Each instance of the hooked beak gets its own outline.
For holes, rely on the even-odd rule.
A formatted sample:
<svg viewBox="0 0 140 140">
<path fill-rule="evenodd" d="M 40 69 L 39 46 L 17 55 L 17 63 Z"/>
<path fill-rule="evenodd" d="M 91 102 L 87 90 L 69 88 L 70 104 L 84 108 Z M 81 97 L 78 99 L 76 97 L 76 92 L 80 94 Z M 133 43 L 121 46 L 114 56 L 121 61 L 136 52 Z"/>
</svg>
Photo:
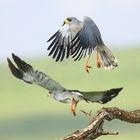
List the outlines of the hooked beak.
<svg viewBox="0 0 140 140">
<path fill-rule="evenodd" d="M 62 26 L 66 24 L 68 24 L 69 26 L 70 22 L 66 19 L 65 19 Z"/>
</svg>

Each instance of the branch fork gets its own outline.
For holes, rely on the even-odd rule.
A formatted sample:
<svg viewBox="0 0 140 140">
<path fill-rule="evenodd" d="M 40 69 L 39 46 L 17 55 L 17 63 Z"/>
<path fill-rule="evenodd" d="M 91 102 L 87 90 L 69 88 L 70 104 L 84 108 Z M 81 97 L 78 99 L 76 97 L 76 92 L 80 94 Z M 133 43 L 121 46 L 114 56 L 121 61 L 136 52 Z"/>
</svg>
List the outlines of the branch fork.
<svg viewBox="0 0 140 140">
<path fill-rule="evenodd" d="M 116 132 L 109 132 L 104 130 L 103 127 L 105 120 L 110 121 L 112 121 L 114 119 L 118 119 L 122 121 L 124 121 L 130 123 L 140 123 L 140 110 L 128 111 L 130 112 L 114 107 L 111 107 L 107 108 L 103 108 L 97 112 L 96 116 L 93 116 L 91 110 L 89 113 L 82 110 L 80 111 L 83 113 L 88 117 L 89 121 L 89 122 L 88 126 L 81 130 L 78 130 L 67 136 L 61 139 L 62 140 L 93 140 L 103 135 L 117 135 L 120 133 Z"/>
</svg>

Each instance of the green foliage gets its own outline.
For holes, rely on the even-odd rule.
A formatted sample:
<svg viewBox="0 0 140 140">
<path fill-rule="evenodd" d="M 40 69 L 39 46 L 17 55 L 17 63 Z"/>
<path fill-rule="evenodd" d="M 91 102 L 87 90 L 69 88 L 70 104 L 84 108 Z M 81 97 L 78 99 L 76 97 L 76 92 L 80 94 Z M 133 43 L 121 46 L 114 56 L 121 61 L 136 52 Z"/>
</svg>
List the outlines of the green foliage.
<svg viewBox="0 0 140 140">
<path fill-rule="evenodd" d="M 77 116 L 75 117 L 72 116 L 69 111 L 69 105 L 61 103 L 55 101 L 51 98 L 47 96 L 48 92 L 40 87 L 30 85 L 18 80 L 12 76 L 6 64 L 1 64 L 0 67 L 1 68 L 0 73 L 1 76 L 0 81 L 0 123 L 0 139 L 11 140 L 47 140 L 55 140 L 59 137 L 62 137 L 79 128 L 83 128 L 87 123 L 87 119 L 80 113 L 80 109 L 87 111 L 93 110 L 95 112 L 102 107 L 102 105 L 83 102 L 79 103 L 77 109 Z M 47 57 L 38 59 L 30 60 L 26 58 L 21 58 L 23 59 L 34 67 L 34 68 L 46 73 L 63 85 L 65 87 L 69 89 L 78 89 L 83 91 L 100 90 L 104 90 L 112 88 L 123 87 L 124 88 L 119 95 L 109 103 L 104 105 L 106 107 L 110 106 L 114 106 L 129 110 L 138 109 L 140 106 L 140 97 L 139 99 L 140 85 L 139 87 L 140 79 L 139 77 L 140 73 L 140 48 L 135 48 L 133 49 L 127 49 L 116 51 L 114 51 L 115 55 L 118 59 L 119 67 L 111 71 L 105 71 L 105 70 L 96 68 L 95 63 L 95 57 L 94 55 L 90 61 L 92 68 L 89 75 L 84 71 L 83 66 L 84 60 L 77 62 L 73 62 L 73 60 L 66 60 L 63 62 L 59 62 L 57 63 Z M 139 132 L 140 126 L 136 125 L 125 124 L 120 122 L 115 121 L 107 123 L 106 128 L 112 130 L 120 131 L 120 136 L 115 136 L 101 137 L 100 140 L 104 139 L 126 139 L 128 140 L 140 136 Z"/>
</svg>

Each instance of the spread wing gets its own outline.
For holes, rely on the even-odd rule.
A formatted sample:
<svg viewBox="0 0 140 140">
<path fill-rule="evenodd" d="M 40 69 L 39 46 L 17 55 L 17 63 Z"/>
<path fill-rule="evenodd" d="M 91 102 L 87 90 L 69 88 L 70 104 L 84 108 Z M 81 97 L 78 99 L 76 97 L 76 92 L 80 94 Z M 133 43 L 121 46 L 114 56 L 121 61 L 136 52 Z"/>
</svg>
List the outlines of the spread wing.
<svg viewBox="0 0 140 140">
<path fill-rule="evenodd" d="M 9 58 L 7 59 L 9 67 L 12 73 L 15 77 L 20 79 L 26 82 L 31 84 L 35 84 L 45 88 L 49 90 L 49 91 L 54 93 L 55 92 L 62 91 L 66 89 L 63 87 L 57 82 L 51 78 L 46 74 L 38 71 L 39 70 L 34 70 L 33 67 L 22 60 L 17 56 L 13 54 L 12 55 L 13 59 L 15 62 L 17 66 L 17 67 L 13 64 Z"/>
<path fill-rule="evenodd" d="M 78 60 L 82 59 L 80 58 L 87 56 L 85 55 L 90 55 L 94 49 L 97 45 L 102 45 L 104 44 L 102 40 L 100 32 L 98 28 L 94 22 L 88 17 L 85 17 L 83 21 L 83 25 L 81 29 L 76 35 L 73 39 L 72 42 L 72 47 L 74 47 L 75 48 L 72 54 L 72 58 L 73 57 L 75 61 Z"/>
<path fill-rule="evenodd" d="M 70 26 L 66 24 L 64 24 L 61 28 L 61 29 L 56 32 L 47 42 L 50 42 L 51 40 L 51 43 L 47 49 L 49 52 L 49 54 L 48 55 L 55 59 L 57 61 L 61 60 L 59 61 L 61 61 L 65 58 L 68 58 L 70 56 L 71 52 L 71 42 L 79 30 L 79 29 L 72 31 Z"/>
</svg>

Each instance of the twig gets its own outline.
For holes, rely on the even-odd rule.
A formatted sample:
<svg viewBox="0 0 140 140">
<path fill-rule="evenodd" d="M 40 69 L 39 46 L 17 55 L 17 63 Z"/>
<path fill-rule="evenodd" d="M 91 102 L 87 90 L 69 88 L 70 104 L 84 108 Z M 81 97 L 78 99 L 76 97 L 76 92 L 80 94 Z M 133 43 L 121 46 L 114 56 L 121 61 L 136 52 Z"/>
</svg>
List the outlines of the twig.
<svg viewBox="0 0 140 140">
<path fill-rule="evenodd" d="M 94 117 L 92 116 L 91 111 L 88 113 L 82 110 L 81 111 L 89 118 L 90 122 L 88 125 L 88 126 L 81 130 L 78 130 L 71 134 L 67 136 L 60 140 L 93 140 L 99 137 L 99 136 L 106 135 L 118 135 L 118 132 L 110 132 L 103 130 L 104 120 L 112 121 L 110 120 L 117 119 L 130 123 L 140 123 L 140 110 L 136 110 L 128 112 L 121 109 L 119 109 L 115 107 L 111 107 L 109 108 L 103 108 L 96 113 L 98 114 Z"/>
<path fill-rule="evenodd" d="M 92 114 L 92 111 L 89 112 L 89 113 L 82 110 L 79 110 L 86 115 L 90 122 L 92 122 L 94 118 Z"/>
</svg>

